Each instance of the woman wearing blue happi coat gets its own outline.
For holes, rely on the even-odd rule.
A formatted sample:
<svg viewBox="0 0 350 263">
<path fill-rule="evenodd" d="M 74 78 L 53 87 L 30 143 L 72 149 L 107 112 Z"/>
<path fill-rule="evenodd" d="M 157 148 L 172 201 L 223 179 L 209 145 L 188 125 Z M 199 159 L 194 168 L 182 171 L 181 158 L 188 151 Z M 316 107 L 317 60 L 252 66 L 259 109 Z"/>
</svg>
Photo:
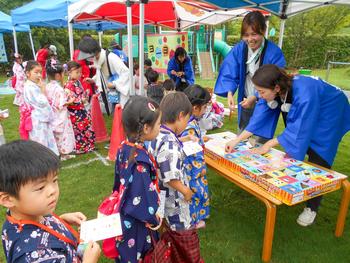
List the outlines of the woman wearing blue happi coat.
<svg viewBox="0 0 350 263">
<path fill-rule="evenodd" d="M 168 64 L 167 71 L 167 73 L 170 79 L 171 79 L 175 82 L 177 91 L 183 91 L 190 85 L 194 84 L 195 80 L 195 79 L 192 62 L 185 49 L 181 47 L 178 47 L 175 51 L 175 55 L 170 60 Z"/>
<path fill-rule="evenodd" d="M 265 39 L 266 25 L 264 16 L 258 11 L 254 11 L 245 16 L 242 23 L 241 34 L 242 40 L 234 46 L 223 62 L 220 69 L 218 78 L 216 82 L 214 92 L 220 96 L 227 97 L 230 110 L 234 110 L 235 104 L 233 96 L 238 89 L 238 125 L 240 132 L 248 125 L 250 117 L 253 113 L 256 100 L 254 84 L 252 82 L 252 78 L 256 70 L 264 64 L 274 64 L 280 67 L 285 67 L 286 63 L 284 56 L 280 48 L 272 42 Z"/>
<path fill-rule="evenodd" d="M 256 105 L 254 113 L 246 129 L 235 139 L 229 142 L 226 146 L 226 151 L 230 152 L 237 143 L 248 138 L 253 134 L 267 138 L 273 138 L 280 113 L 284 115 L 286 126 L 285 130 L 277 137 L 268 141 L 262 147 L 254 151 L 259 154 L 263 154 L 269 151 L 273 147 L 280 144 L 288 155 L 298 160 L 303 160 L 307 153 L 309 162 L 328 168 L 332 166 L 334 159 L 336 155 L 338 146 L 342 138 L 350 129 L 350 107 L 348 99 L 342 90 L 318 78 L 299 75 L 293 76 L 288 75 L 284 70 L 274 65 L 265 65 L 258 69 L 253 78 L 253 81 L 259 94 L 260 98 Z M 297 219 L 298 225 L 307 226 L 313 223 L 317 213 L 322 197 L 320 196 L 307 201 L 307 206 Z"/>
</svg>

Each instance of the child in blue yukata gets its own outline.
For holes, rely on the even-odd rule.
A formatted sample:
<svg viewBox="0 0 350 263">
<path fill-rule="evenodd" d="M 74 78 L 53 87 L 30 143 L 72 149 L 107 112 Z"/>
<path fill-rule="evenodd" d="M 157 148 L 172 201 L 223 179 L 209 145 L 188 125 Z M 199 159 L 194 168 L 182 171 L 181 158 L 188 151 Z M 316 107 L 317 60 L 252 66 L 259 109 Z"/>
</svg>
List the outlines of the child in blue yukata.
<svg viewBox="0 0 350 263">
<path fill-rule="evenodd" d="M 188 180 L 184 170 L 183 163 L 185 156 L 182 144 L 178 137 L 185 129 L 192 112 L 192 106 L 186 95 L 181 92 L 174 92 L 164 97 L 160 105 L 160 109 L 162 113 L 161 129 L 159 134 L 156 139 L 152 141 L 149 147 L 149 151 L 154 155 L 158 165 L 159 176 L 159 189 L 165 193 L 164 212 L 164 217 L 171 230 L 177 232 L 194 231 L 194 235 L 198 235 L 192 224 L 189 206 L 193 193 L 190 188 Z M 199 242 L 195 244 L 195 248 L 199 253 Z M 186 242 L 184 239 L 182 242 Z M 185 253 L 188 251 L 182 251 Z"/>
<path fill-rule="evenodd" d="M 194 194 L 190 205 L 190 211 L 193 224 L 195 224 L 197 228 L 205 227 L 205 219 L 209 217 L 209 199 L 208 184 L 206 176 L 206 168 L 203 151 L 186 157 L 184 161 L 185 172 L 188 178 L 190 187 Z M 185 89 L 184 93 L 186 94 L 192 105 L 192 115 L 190 118 L 186 128 L 181 135 L 183 137 L 188 136 L 192 136 L 197 139 L 198 143 L 204 148 L 204 143 L 199 125 L 199 121 L 205 112 L 208 104 L 211 98 L 210 93 L 199 85 L 194 84 Z"/>
<path fill-rule="evenodd" d="M 123 142 L 117 154 L 115 169 L 115 176 L 114 191 L 119 191 L 121 198 L 120 214 L 122 223 L 123 234 L 122 239 L 117 241 L 116 245 L 119 252 L 119 257 L 114 261 L 123 263 L 125 262 L 136 263 L 143 258 L 148 250 L 152 248 L 151 235 L 157 239 L 157 233 L 151 230 L 160 225 L 161 221 L 156 213 L 159 207 L 158 186 L 158 180 L 155 160 L 148 152 L 144 146 L 144 141 L 150 141 L 156 138 L 159 132 L 161 115 L 159 110 L 159 106 L 151 99 L 141 96 L 132 96 L 124 107 L 122 115 L 122 121 L 124 130 L 127 136 L 127 140 Z"/>
<path fill-rule="evenodd" d="M 59 263 L 70 262 L 96 263 L 100 255 L 100 248 L 97 243 L 89 242 L 82 258 L 77 252 L 78 238 L 77 233 L 68 224 L 79 226 L 86 218 L 81 212 L 63 214 L 59 217 L 52 212 L 55 210 L 59 195 L 58 178 L 59 158 L 50 150 L 44 146 L 34 141 L 16 141 L 0 146 L 0 204 L 8 209 L 2 231 L 2 241 L 7 262 L 25 263 L 34 262 L 55 262 Z"/>
</svg>

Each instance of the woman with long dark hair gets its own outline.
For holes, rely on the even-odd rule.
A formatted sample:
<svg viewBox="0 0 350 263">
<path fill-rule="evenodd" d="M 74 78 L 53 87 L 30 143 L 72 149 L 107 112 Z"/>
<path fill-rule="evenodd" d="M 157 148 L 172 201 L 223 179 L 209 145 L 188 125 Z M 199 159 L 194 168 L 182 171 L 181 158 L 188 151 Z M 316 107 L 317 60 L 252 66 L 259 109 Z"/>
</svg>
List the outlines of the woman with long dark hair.
<svg viewBox="0 0 350 263">
<path fill-rule="evenodd" d="M 289 75 L 282 69 L 274 65 L 265 65 L 257 70 L 252 80 L 259 94 L 260 98 L 256 105 L 254 113 L 248 125 L 242 133 L 235 139 L 229 142 L 226 146 L 226 151 L 231 152 L 235 145 L 239 142 L 248 138 L 253 134 L 266 138 L 272 138 L 261 147 L 255 150 L 256 153 L 261 154 L 267 153 L 271 148 L 280 144 L 288 155 L 295 159 L 303 161 L 307 153 L 309 162 L 328 168 L 331 168 L 336 155 L 338 146 L 342 138 L 350 129 L 350 107 L 348 99 L 342 90 L 318 78 L 299 75 L 293 76 Z M 297 219 L 298 225 L 307 226 L 313 223 L 317 213 L 322 197 L 320 196 L 307 201 L 307 206 Z M 282 133 L 273 139 L 277 124 L 281 111 L 284 116 L 286 127 Z"/>
</svg>

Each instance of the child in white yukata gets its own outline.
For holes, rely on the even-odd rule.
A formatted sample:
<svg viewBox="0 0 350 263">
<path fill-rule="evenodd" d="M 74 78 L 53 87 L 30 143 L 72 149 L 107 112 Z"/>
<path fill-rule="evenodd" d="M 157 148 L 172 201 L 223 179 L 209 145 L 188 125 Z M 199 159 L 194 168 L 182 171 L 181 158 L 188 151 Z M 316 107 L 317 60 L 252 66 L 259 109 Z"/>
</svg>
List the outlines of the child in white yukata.
<svg viewBox="0 0 350 263">
<path fill-rule="evenodd" d="M 68 110 L 67 105 L 73 104 L 75 98 L 71 97 L 66 94 L 62 85 L 63 78 L 63 74 L 64 70 L 62 64 L 56 60 L 52 59 L 47 61 L 46 65 L 46 69 L 47 75 L 49 82 L 46 87 L 47 93 L 47 97 L 52 108 L 54 115 L 53 126 L 53 130 L 56 141 L 61 158 L 61 160 L 66 160 L 75 157 L 74 155 L 68 155 L 75 150 L 75 137 L 73 128 Z"/>
<path fill-rule="evenodd" d="M 28 105 L 32 109 L 31 112 L 32 129 L 29 133 L 29 139 L 38 142 L 52 150 L 56 155 L 59 155 L 58 149 L 52 128 L 53 116 L 53 112 L 46 96 L 46 88 L 44 83 L 42 80 L 42 70 L 41 65 L 37 62 L 32 60 L 27 62 L 26 69 L 27 80 L 24 86 L 24 104 Z"/>
<path fill-rule="evenodd" d="M 59 160 L 57 156 L 47 148 L 37 142 L 21 140 L 13 142 L 0 146 L 0 204 L 8 209 L 2 231 L 2 241 L 7 262 L 26 263 L 38 262 L 73 263 L 97 263 L 100 253 L 100 248 L 98 244 L 93 242 L 88 243 L 82 258 L 77 254 L 78 235 L 69 224 L 80 226 L 81 222 L 87 219 L 81 212 L 63 214 L 59 217 L 53 213 L 55 209 L 59 196 L 58 176 Z"/>
<path fill-rule="evenodd" d="M 14 76 L 16 79 L 14 88 L 16 91 L 16 95 L 13 104 L 20 106 L 23 102 L 23 96 L 24 84 L 26 79 L 25 68 L 26 62 L 23 63 L 23 58 L 21 54 L 15 53 L 14 56 L 14 64 L 12 69 Z"/>
</svg>

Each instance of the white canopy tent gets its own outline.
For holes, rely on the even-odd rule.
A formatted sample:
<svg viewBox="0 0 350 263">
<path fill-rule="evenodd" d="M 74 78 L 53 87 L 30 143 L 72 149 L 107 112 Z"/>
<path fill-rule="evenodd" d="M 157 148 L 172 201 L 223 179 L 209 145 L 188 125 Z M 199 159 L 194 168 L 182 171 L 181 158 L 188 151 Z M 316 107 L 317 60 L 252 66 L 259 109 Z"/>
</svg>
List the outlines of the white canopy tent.
<svg viewBox="0 0 350 263">
<path fill-rule="evenodd" d="M 227 10 L 231 10 L 239 8 L 258 8 L 269 12 L 281 18 L 280 30 L 279 45 L 282 49 L 284 31 L 285 25 L 285 21 L 288 17 L 293 16 L 299 13 L 311 10 L 317 8 L 330 5 L 350 5 L 350 0 L 327 0 L 329 1 L 321 0 L 201 0 L 201 2 L 205 2 L 213 5 L 220 9 Z"/>
<path fill-rule="evenodd" d="M 81 22 L 85 20 L 105 20 L 128 24 L 128 43 L 131 43 L 131 26 L 139 23 L 139 46 L 140 50 L 144 50 L 144 24 L 160 25 L 172 28 L 181 31 L 192 26 L 200 24 L 214 25 L 219 24 L 243 15 L 249 11 L 243 9 L 239 9 L 227 11 L 217 10 L 213 9 L 211 5 L 202 4 L 198 1 L 179 1 L 165 0 L 133 1 L 133 2 L 122 0 L 102 0 L 98 1 L 92 0 L 81 0 L 69 6 L 68 11 L 68 18 L 70 22 Z M 132 80 L 132 54 L 131 49 L 128 49 L 130 76 Z M 140 67 L 140 83 L 141 91 L 143 88 L 143 67 Z M 139 65 L 144 65 L 144 55 L 141 51 Z M 133 94 L 133 87 L 131 89 Z"/>
</svg>

